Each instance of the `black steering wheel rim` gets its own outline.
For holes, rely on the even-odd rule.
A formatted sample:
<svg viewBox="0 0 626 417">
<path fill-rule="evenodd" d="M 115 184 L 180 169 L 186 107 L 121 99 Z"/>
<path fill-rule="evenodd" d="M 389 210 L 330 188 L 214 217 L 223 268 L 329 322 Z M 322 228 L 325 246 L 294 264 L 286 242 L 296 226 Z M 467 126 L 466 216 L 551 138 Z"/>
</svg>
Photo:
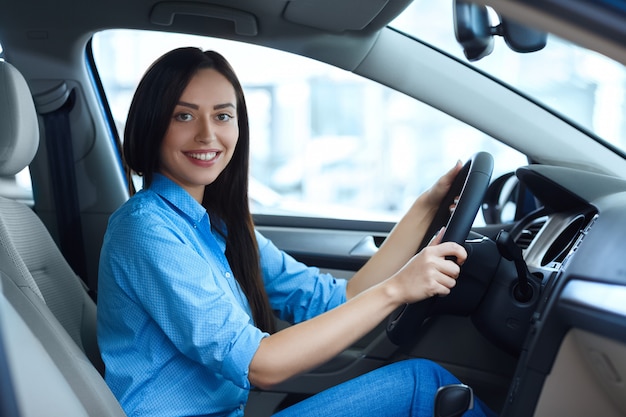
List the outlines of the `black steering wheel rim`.
<svg viewBox="0 0 626 417">
<path fill-rule="evenodd" d="M 442 242 L 453 241 L 463 246 L 471 228 L 474 220 L 481 206 L 488 187 L 493 169 L 493 157 L 488 152 L 478 152 L 469 159 L 457 175 L 447 194 L 443 199 L 418 249 L 419 252 L 427 245 L 435 234 L 445 225 L 446 229 L 442 238 Z M 386 331 L 389 338 L 393 343 L 400 345 L 405 343 L 413 338 L 415 331 L 428 316 L 429 311 L 436 296 L 420 302 L 403 306 L 391 315 L 388 322 Z M 458 199 L 454 212 L 450 214 L 450 207 L 454 204 L 458 195 Z"/>
</svg>

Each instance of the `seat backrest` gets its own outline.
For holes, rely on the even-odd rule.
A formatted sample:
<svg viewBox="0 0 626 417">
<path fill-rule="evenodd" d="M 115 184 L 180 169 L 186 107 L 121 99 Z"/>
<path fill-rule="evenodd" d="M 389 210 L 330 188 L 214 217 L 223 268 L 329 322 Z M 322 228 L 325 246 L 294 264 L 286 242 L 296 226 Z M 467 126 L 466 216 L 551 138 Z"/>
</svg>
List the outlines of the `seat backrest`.
<svg viewBox="0 0 626 417">
<path fill-rule="evenodd" d="M 68 264 L 38 216 L 27 205 L 0 197 L 0 272 L 6 277 L 5 294 L 7 300 L 15 306 L 17 311 L 30 317 L 27 321 L 34 334 L 50 352 L 75 392 L 79 393 L 90 415 L 124 415 L 101 376 L 103 365 L 98 349 L 96 335 L 96 307 L 81 280 Z M 37 116 L 30 91 L 24 78 L 10 63 L 0 60 L 0 176 L 12 176 L 29 165 L 37 150 L 39 139 Z M 18 290 L 7 294 L 6 287 Z M 24 296 L 28 301 L 28 306 L 24 307 Z"/>
<path fill-rule="evenodd" d="M 76 275 L 66 261 L 41 221 L 31 209 L 22 203 L 0 197 L 0 255 L 0 259 L 8 258 L 8 263 L 3 261 L 5 272 L 11 276 L 21 276 L 34 287 L 34 291 L 39 293 L 46 305 L 78 346 L 87 356 L 102 375 L 104 368 L 97 344 L 96 327 L 96 305 L 90 297 L 80 278 Z"/>
</svg>

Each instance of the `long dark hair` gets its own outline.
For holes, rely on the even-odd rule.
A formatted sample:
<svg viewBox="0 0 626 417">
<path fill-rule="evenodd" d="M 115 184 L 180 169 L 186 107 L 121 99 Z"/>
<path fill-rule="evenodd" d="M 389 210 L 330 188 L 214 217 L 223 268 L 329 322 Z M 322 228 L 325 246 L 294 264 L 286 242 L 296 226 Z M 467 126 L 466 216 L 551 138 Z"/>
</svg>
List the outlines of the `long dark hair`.
<svg viewBox="0 0 626 417">
<path fill-rule="evenodd" d="M 203 51 L 197 48 L 187 47 L 172 50 L 156 60 L 144 75 L 137 88 L 131 104 L 124 133 L 123 153 L 125 161 L 134 172 L 144 177 L 144 187 L 149 187 L 152 182 L 154 173 L 159 171 L 159 151 L 175 107 L 183 92 L 193 76 L 201 69 L 212 68 L 224 76 L 233 85 L 237 99 L 237 114 L 239 137 L 231 161 L 214 182 L 206 187 L 202 203 L 212 217 L 221 219 L 225 225 L 226 256 L 232 270 L 250 305 L 254 322 L 263 331 L 271 332 L 275 330 L 274 318 L 262 280 L 258 247 L 248 201 L 248 178 L 250 145 L 248 115 L 243 89 L 232 67 L 223 56 L 213 51 Z"/>
</svg>

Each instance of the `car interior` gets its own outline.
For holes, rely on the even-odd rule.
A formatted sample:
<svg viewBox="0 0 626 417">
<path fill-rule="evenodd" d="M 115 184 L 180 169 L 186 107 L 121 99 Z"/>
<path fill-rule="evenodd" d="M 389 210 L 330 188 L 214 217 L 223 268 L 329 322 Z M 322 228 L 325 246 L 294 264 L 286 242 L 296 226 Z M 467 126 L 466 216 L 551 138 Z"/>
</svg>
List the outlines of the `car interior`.
<svg viewBox="0 0 626 417">
<path fill-rule="evenodd" d="M 126 416 L 104 379 L 105 370 L 96 339 L 98 257 L 108 218 L 134 192 L 131 177 L 121 158 L 119 132 L 91 49 L 95 33 L 113 28 L 200 35 L 268 47 L 318 60 L 391 88 L 463 122 L 523 154 L 527 162 L 503 174 L 494 172 L 494 156 L 477 148 L 439 211 L 426 237 L 444 225 L 459 234 L 452 239 L 465 245 L 469 254 L 457 286 L 449 296 L 405 306 L 359 342 L 319 368 L 289 380 L 269 390 L 252 389 L 244 415 L 262 417 L 358 375 L 405 358 L 422 357 L 438 362 L 466 384 L 437 396 L 437 415 L 461 415 L 475 394 L 501 416 L 626 416 L 626 265 L 623 254 L 626 219 L 626 142 L 612 144 L 534 99 L 461 60 L 390 26 L 411 4 L 412 0 L 273 0 L 121 1 L 24 0 L 0 5 L 0 341 L 0 414 L 4 416 Z M 533 45 L 514 43 L 515 34 L 508 36 L 510 49 L 537 49 L 549 32 L 612 59 L 623 71 L 626 61 L 626 3 L 619 1 L 510 0 L 472 3 L 455 0 L 456 13 L 468 12 L 468 20 L 449 15 L 449 29 L 473 33 L 486 25 L 485 3 L 521 26 L 510 23 L 507 29 L 531 36 Z M 366 262 L 392 228 L 394 222 L 264 214 L 254 214 L 256 228 L 295 259 L 347 278 Z M 484 59 L 491 51 L 491 32 L 478 44 L 457 38 L 469 62 Z M 16 176 L 28 170 L 33 192 L 24 196 L 16 185 Z M 462 197 L 452 219 L 448 214 L 449 201 L 458 195 Z M 473 223 L 478 213 L 485 218 L 482 224 Z M 626 95 L 617 104 L 626 110 Z M 626 133 L 626 118 L 619 122 Z"/>
</svg>

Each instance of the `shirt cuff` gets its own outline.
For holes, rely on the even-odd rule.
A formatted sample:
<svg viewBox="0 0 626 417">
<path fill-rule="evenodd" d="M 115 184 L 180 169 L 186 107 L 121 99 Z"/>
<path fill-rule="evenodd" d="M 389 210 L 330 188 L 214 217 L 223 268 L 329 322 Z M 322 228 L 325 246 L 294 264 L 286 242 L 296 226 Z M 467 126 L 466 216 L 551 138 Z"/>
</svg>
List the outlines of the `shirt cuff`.
<svg viewBox="0 0 626 417">
<path fill-rule="evenodd" d="M 248 391 L 251 387 L 248 377 L 250 363 L 259 346 L 262 339 L 270 335 L 249 324 L 234 342 L 229 353 L 225 358 L 223 364 L 222 373 L 225 378 L 231 381 L 237 386 Z"/>
</svg>

